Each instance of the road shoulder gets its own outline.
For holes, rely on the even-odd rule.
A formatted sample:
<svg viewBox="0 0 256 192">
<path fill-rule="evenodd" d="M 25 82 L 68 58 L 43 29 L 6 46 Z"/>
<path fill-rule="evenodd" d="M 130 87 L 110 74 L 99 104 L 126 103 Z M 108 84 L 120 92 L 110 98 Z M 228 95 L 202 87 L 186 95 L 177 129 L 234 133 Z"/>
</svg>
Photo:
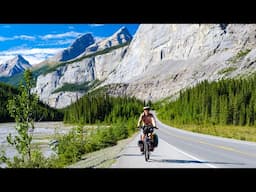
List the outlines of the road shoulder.
<svg viewBox="0 0 256 192">
<path fill-rule="evenodd" d="M 117 145 L 116 145 L 112 147 L 108 147 L 104 149 L 90 153 L 86 154 L 82 157 L 82 160 L 78 162 L 68 166 L 67 168 L 109 168 L 115 163 L 118 158 L 120 152 L 124 149 L 126 145 L 132 141 L 138 134 L 139 133 L 135 133 L 134 135 L 126 139 L 118 141 Z"/>
</svg>

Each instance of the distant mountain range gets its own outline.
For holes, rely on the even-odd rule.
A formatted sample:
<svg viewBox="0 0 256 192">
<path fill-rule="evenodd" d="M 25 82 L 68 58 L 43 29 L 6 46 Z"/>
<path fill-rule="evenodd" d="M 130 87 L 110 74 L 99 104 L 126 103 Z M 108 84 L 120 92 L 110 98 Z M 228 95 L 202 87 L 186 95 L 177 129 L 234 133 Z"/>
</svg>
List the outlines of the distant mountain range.
<svg viewBox="0 0 256 192">
<path fill-rule="evenodd" d="M 1 64 L 0 65 L 0 77 L 10 77 L 17 74 L 21 73 L 27 69 L 32 67 L 32 65 L 20 55 L 18 55 L 13 58 Z"/>
</svg>

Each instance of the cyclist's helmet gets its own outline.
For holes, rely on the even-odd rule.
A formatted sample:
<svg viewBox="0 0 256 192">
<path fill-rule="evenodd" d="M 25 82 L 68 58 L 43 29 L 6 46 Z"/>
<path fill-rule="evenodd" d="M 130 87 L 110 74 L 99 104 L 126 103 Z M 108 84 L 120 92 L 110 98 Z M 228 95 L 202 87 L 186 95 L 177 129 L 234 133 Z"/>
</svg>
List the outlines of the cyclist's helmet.
<svg viewBox="0 0 256 192">
<path fill-rule="evenodd" d="M 144 108 L 143 106 L 143 110 L 150 110 L 150 107 L 149 106 L 145 106 Z"/>
</svg>

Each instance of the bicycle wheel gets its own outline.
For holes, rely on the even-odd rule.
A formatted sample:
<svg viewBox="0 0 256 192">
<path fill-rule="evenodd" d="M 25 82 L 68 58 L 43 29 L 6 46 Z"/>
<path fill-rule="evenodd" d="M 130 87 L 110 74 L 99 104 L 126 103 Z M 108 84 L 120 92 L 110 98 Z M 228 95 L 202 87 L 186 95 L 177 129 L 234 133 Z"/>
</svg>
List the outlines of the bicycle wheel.
<svg viewBox="0 0 256 192">
<path fill-rule="evenodd" d="M 148 161 L 149 157 L 149 146 L 147 142 L 144 142 L 144 149 L 145 161 Z"/>
</svg>

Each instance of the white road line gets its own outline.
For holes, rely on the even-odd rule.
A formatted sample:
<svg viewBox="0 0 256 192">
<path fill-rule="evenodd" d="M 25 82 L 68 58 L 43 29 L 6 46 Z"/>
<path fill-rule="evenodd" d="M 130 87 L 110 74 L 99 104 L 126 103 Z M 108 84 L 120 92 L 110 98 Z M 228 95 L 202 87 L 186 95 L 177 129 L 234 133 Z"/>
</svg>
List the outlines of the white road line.
<svg viewBox="0 0 256 192">
<path fill-rule="evenodd" d="M 198 161 L 203 162 L 205 162 L 201 160 L 183 151 L 170 144 L 165 141 L 161 139 L 161 142 L 164 142 L 172 147 L 177 151 L 185 155 L 186 156 L 187 156 Z M 211 164 L 207 163 L 206 164 L 206 165 L 212 168 L 217 168 L 217 167 Z"/>
</svg>

